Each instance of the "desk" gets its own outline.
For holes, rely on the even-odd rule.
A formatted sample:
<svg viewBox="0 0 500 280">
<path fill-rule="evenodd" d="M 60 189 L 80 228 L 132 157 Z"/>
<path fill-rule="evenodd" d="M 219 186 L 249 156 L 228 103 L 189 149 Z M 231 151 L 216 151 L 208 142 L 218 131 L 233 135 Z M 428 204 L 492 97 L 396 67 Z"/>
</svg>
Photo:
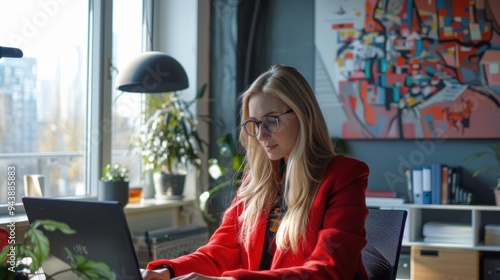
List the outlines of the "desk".
<svg viewBox="0 0 500 280">
<path fill-rule="evenodd" d="M 131 231 L 138 230 L 148 230 L 182 225 L 201 220 L 201 213 L 197 206 L 197 201 L 194 199 L 172 200 L 168 200 L 146 199 L 136 203 L 130 203 L 125 206 L 124 211 Z M 0 216 L 0 227 L 5 227 L 14 221 L 16 225 L 16 240 L 22 243 L 22 236 L 29 225 L 27 216 L 22 212 L 13 217 L 7 216 Z"/>
</svg>

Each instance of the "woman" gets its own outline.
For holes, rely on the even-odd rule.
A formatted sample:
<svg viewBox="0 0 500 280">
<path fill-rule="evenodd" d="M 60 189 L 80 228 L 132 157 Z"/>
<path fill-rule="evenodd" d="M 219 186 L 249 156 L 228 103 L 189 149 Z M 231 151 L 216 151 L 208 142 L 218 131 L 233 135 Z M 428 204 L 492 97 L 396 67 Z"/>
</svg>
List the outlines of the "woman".
<svg viewBox="0 0 500 280">
<path fill-rule="evenodd" d="M 320 108 L 313 92 L 306 80 L 295 68 L 276 64 L 260 76 L 242 96 L 242 103 L 240 141 L 246 151 L 246 163 L 243 181 L 235 199 L 224 215 L 221 225 L 207 244 L 191 254 L 171 260 L 156 260 L 149 263 L 143 279 L 170 279 L 175 276 L 181 276 L 174 279 L 368 279 L 361 258 L 361 251 L 366 243 L 364 225 L 368 212 L 365 202 L 365 194 L 369 169 L 363 162 L 343 156 L 336 155 Z"/>
</svg>

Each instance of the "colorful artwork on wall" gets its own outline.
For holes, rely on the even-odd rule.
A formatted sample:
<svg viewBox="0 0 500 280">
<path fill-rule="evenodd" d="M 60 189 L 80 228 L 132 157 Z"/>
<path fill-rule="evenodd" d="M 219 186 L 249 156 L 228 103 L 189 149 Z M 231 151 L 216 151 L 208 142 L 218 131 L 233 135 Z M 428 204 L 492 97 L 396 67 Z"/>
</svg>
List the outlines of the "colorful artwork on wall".
<svg viewBox="0 0 500 280">
<path fill-rule="evenodd" d="M 482 138 L 500 138 L 500 5 L 494 0 L 315 0 L 315 39 L 316 51 L 315 90 L 326 118 L 332 135 L 346 139 L 418 139 L 441 138 L 457 139 Z"/>
</svg>

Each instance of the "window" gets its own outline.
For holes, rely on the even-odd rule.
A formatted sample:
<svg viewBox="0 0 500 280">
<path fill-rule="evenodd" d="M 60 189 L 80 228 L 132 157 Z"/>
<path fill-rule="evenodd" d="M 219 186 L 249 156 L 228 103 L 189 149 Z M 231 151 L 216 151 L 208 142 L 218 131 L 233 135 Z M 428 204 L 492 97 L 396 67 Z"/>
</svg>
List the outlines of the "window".
<svg viewBox="0 0 500 280">
<path fill-rule="evenodd" d="M 0 172 L 6 175 L 9 168 L 15 168 L 16 182 L 16 199 L 18 203 L 24 194 L 23 176 L 27 174 L 42 174 L 45 180 L 44 195 L 51 196 L 86 195 L 85 180 L 85 139 L 87 90 L 87 69 L 89 34 L 89 14 L 81 12 L 89 9 L 88 1 L 48 1 L 28 0 L 26 1 L 11 1 L 2 8 L 0 14 L 0 41 L 2 46 L 21 48 L 25 56 L 20 59 L 10 58 L 0 59 L 0 149 Z M 0 180 L 0 203 L 7 202 L 7 180 Z"/>
<path fill-rule="evenodd" d="M 118 73 L 129 60 L 141 53 L 143 48 L 142 31 L 142 0 L 121 0 L 115 2 L 113 6 L 113 53 L 112 98 L 112 145 L 111 163 L 119 163 L 129 168 L 130 172 L 130 186 L 135 187 L 140 186 L 140 179 L 141 161 L 139 156 L 130 152 L 131 140 L 140 125 L 141 119 L 141 114 L 144 95 L 133 93 L 122 92 L 115 89 L 115 80 Z"/>
<path fill-rule="evenodd" d="M 0 179 L 0 205 L 7 203 L 7 173 L 15 167 L 16 203 L 24 194 L 24 174 L 40 174 L 44 176 L 43 195 L 52 197 L 71 196 L 83 197 L 97 194 L 98 167 L 105 157 L 111 162 L 139 165 L 128 152 L 129 138 L 133 132 L 140 112 L 141 96 L 127 93 L 121 94 L 114 89 L 114 79 L 119 68 L 130 58 L 140 53 L 142 49 L 142 0 L 122 0 L 118 1 L 92 0 L 52 1 L 25 0 L 11 1 L 0 10 L 0 46 L 21 48 L 24 58 L 0 58 Z M 111 134 L 105 132 L 105 124 L 96 129 L 102 121 L 98 111 L 104 105 L 103 111 L 111 111 Z M 132 184 L 138 184 L 138 166 L 130 166 Z M 101 69 L 107 53 L 112 54 L 112 59 L 107 60 L 110 72 Z M 112 92 L 110 105 L 100 96 Z M 107 30 L 112 30 L 112 36 L 105 36 Z M 110 12 L 113 5 L 114 13 Z"/>
</svg>

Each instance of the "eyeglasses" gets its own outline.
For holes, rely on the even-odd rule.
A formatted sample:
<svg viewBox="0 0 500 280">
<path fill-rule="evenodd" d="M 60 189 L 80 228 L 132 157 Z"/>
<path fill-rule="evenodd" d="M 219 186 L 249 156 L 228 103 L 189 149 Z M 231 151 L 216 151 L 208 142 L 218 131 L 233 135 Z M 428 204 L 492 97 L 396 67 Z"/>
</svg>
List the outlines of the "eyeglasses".
<svg viewBox="0 0 500 280">
<path fill-rule="evenodd" d="M 249 136 L 254 137 L 258 135 L 261 123 L 266 133 L 273 134 L 277 132 L 279 128 L 279 118 L 284 115 L 293 112 L 293 111 L 294 110 L 290 109 L 289 110 L 280 115 L 276 116 L 267 116 L 263 117 L 260 121 L 250 120 L 243 122 L 240 126 L 244 128 L 245 131 Z"/>
</svg>

